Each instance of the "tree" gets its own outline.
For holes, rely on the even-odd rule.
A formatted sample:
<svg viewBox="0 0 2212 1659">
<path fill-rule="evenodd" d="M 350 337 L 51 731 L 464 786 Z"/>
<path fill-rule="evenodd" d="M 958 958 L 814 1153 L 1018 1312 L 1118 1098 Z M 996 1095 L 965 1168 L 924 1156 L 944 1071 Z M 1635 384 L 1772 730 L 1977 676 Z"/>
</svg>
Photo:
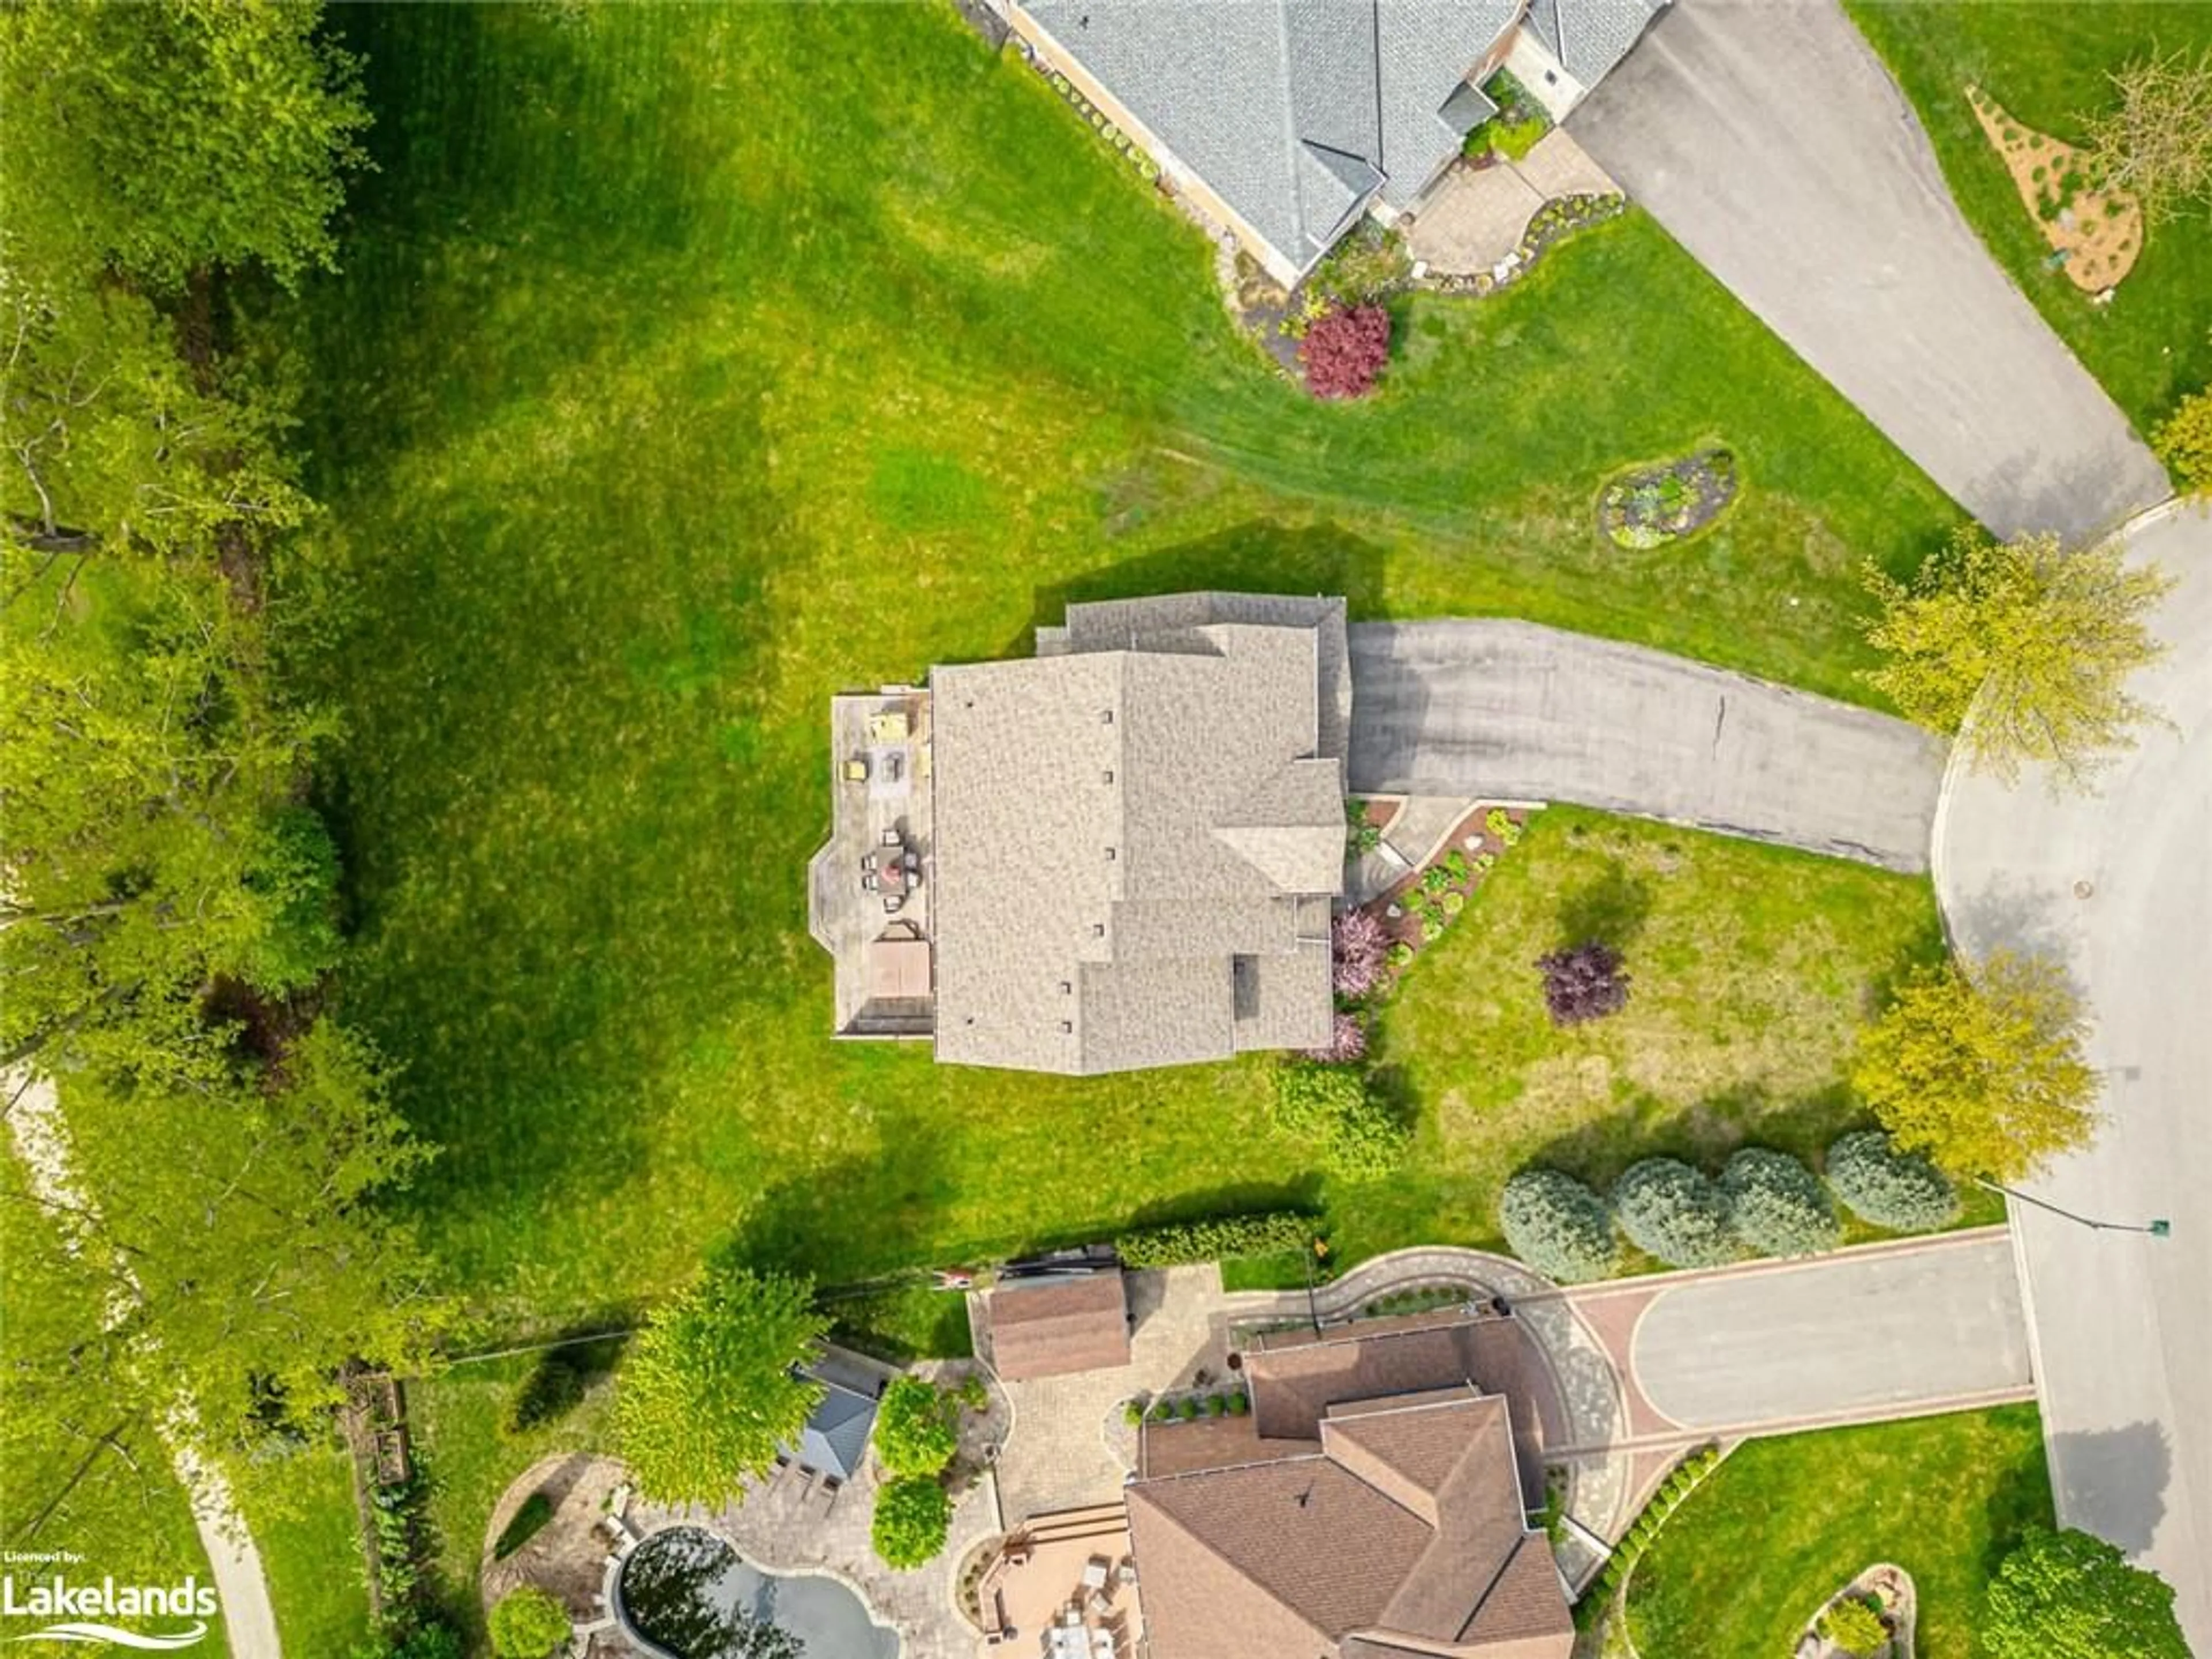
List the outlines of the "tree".
<svg viewBox="0 0 2212 1659">
<path fill-rule="evenodd" d="M 1729 1206 L 1719 1189 L 1702 1172 L 1676 1159 L 1656 1157 L 1632 1165 L 1613 1186 L 1613 1208 L 1626 1235 L 1640 1249 L 1669 1266 L 1689 1267 L 1717 1267 L 1735 1260 L 1740 1254 L 1730 1232 Z"/>
<path fill-rule="evenodd" d="M 64 0 L 39 0 L 0 10 L 0 99 L 9 110 L 7 173 L 12 256 L 35 271 L 109 270 L 157 289 L 173 289 L 202 268 L 259 262 L 288 283 L 303 269 L 331 264 L 329 218 L 341 203 L 345 174 L 364 161 L 356 138 L 368 124 L 356 60 L 319 38 L 321 7 L 313 0 L 264 0 L 250 7 L 171 0 L 128 6 L 77 5 Z"/>
<path fill-rule="evenodd" d="M 1323 1167 L 1349 1181 L 1379 1179 L 1401 1164 L 1412 1136 L 1409 1126 L 1371 1086 L 1368 1076 L 1355 1066 L 1296 1062 L 1279 1066 L 1275 1076 L 1274 1116 L 1278 1127 L 1285 1132 L 1316 1143 Z"/>
<path fill-rule="evenodd" d="M 1989 1588 L 1981 1636 L 1984 1650 L 1994 1659 L 2188 1659 L 2189 1649 L 2173 1610 L 2175 1590 L 2154 1572 L 2130 1565 L 2117 1547 L 2079 1530 L 2031 1527 L 2001 1565 Z"/>
<path fill-rule="evenodd" d="M 769 1468 L 781 1444 L 796 1439 L 823 1390 L 799 1370 L 816 1357 L 830 1322 L 816 1310 L 810 1282 L 732 1268 L 700 1275 L 655 1310 L 621 1366 L 614 1407 L 616 1440 L 642 1492 L 659 1502 L 717 1504 L 737 1498 L 744 1480 Z"/>
<path fill-rule="evenodd" d="M 1391 330 L 1389 313 L 1379 306 L 1335 307 L 1311 324 L 1299 349 L 1309 387 L 1316 396 L 1328 399 L 1358 398 L 1370 393 L 1388 360 Z"/>
<path fill-rule="evenodd" d="M 949 1531 L 951 1504 L 945 1488 L 933 1478 L 912 1474 L 894 1479 L 878 1488 L 871 1525 L 872 1545 L 878 1556 L 894 1569 L 907 1570 L 921 1565 L 943 1552 Z"/>
<path fill-rule="evenodd" d="M 2182 399 L 2171 416 L 2153 432 L 2153 445 L 2160 458 L 2180 480 L 2185 494 L 2200 496 L 2212 495 L 2212 390 L 2203 390 Z"/>
<path fill-rule="evenodd" d="M 1719 1185 L 1727 1202 L 1730 1228 L 1743 1244 L 1762 1255 L 1787 1256 L 1813 1254 L 1835 1247 L 1841 1231 L 1821 1183 L 1801 1161 L 1783 1152 L 1748 1146 L 1733 1155 L 1723 1170 Z"/>
<path fill-rule="evenodd" d="M 1565 1028 L 1609 1015 L 1626 1006 L 1630 982 L 1618 951 L 1604 943 L 1591 941 L 1547 953 L 1536 964 L 1543 975 L 1547 1006 L 1554 1025 Z"/>
<path fill-rule="evenodd" d="M 2145 618 L 2172 586 L 2172 579 L 2154 566 L 2130 568 L 2118 542 L 2069 553 L 2054 535 L 2030 536 L 2002 544 L 1970 528 L 1961 532 L 1906 585 L 1870 568 L 1866 583 L 1883 607 L 1868 637 L 1889 659 L 1863 678 L 1892 699 L 1907 717 L 1941 732 L 1956 732 L 1973 769 L 2012 782 L 2026 763 L 2047 763 L 2057 781 L 2081 787 L 2110 752 L 2134 746 L 2131 731 L 2152 712 L 2124 690 L 2128 677 L 2164 653 Z"/>
<path fill-rule="evenodd" d="M 2118 97 L 2118 107 L 2094 114 L 2086 120 L 2086 160 L 2100 190 L 2132 193 L 2151 227 L 2169 220 L 2189 206 L 2212 206 L 2212 48 L 2192 59 L 2185 52 L 2134 60 L 2109 76 Z"/>
<path fill-rule="evenodd" d="M 1516 1256 L 1555 1281 L 1572 1285 L 1607 1277 L 1617 1269 L 1620 1254 L 1613 1218 L 1602 1199 L 1583 1182 L 1563 1172 L 1546 1168 L 1528 1168 L 1516 1172 L 1506 1183 L 1500 1198 L 1500 1225 L 1509 1245 Z"/>
<path fill-rule="evenodd" d="M 2026 1176 L 2049 1157 L 2085 1143 L 2094 1131 L 2097 1080 L 2081 1051 L 2085 1023 L 2076 999 L 2059 969 L 2047 960 L 1996 952 L 1985 960 L 1972 980 L 1951 964 L 1921 970 L 1905 981 L 1890 1008 L 1862 1034 L 1851 1071 L 1854 1086 L 1902 1149 L 1924 1152 L 1946 1171 L 2002 1182 Z"/>
<path fill-rule="evenodd" d="M 1819 1620 L 1820 1632 L 1855 1659 L 1870 1659 L 1883 1650 L 1891 1635 L 1875 1605 L 1856 1596 L 1849 1596 L 1833 1604 Z"/>
<path fill-rule="evenodd" d="M 1886 1132 L 1875 1129 L 1854 1132 L 1840 1137 L 1829 1147 L 1826 1160 L 1826 1176 L 1837 1198 L 1861 1218 L 1877 1226 L 1904 1232 L 1932 1231 L 1946 1224 L 1958 1212 L 1958 1200 L 1950 1182 L 1924 1156 L 1899 1152 Z"/>
<path fill-rule="evenodd" d="M 904 1374 L 888 1384 L 878 1401 L 874 1433 L 875 1451 L 885 1468 L 895 1476 L 935 1476 L 950 1463 L 957 1449 L 955 1401 L 925 1378 Z"/>
<path fill-rule="evenodd" d="M 1370 910 L 1351 908 L 1336 917 L 1333 929 L 1333 964 L 1334 990 L 1338 996 L 1355 1001 L 1366 996 L 1376 987 L 1382 975 L 1390 940 L 1385 928 Z"/>
<path fill-rule="evenodd" d="M 571 1638 L 573 1624 L 561 1603 L 544 1591 L 526 1586 L 509 1592 L 493 1608 L 489 1620 L 489 1632 L 494 1653 L 501 1659 L 546 1659 Z"/>
</svg>

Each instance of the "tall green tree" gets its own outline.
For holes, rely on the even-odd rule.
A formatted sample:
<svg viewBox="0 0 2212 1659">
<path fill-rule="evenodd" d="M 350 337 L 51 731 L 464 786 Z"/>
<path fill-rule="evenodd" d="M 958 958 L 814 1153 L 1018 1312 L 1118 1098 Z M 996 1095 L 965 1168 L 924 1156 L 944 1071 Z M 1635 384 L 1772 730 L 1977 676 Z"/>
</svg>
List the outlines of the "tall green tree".
<svg viewBox="0 0 2212 1659">
<path fill-rule="evenodd" d="M 886 1386 L 878 1401 L 873 1438 L 877 1457 L 893 1475 L 934 1476 L 945 1468 L 957 1451 L 957 1401 L 927 1379 L 903 1374 Z"/>
<path fill-rule="evenodd" d="M 784 1276 L 720 1268 L 701 1275 L 657 1310 L 635 1341 L 619 1372 L 614 1410 L 617 1442 L 642 1492 L 659 1501 L 720 1504 L 738 1497 L 744 1480 L 767 1470 L 781 1445 L 795 1441 L 823 1390 L 799 1369 L 817 1356 L 830 1322 L 815 1307 L 811 1283 Z"/>
<path fill-rule="evenodd" d="M 2055 782 L 2082 788 L 2113 752 L 2134 746 L 2134 730 L 2154 713 L 2125 690 L 2128 677 L 2164 653 L 2147 620 L 2174 582 L 2156 567 L 2129 565 L 2118 542 L 2069 552 L 2055 535 L 2029 536 L 2001 544 L 1969 528 L 1905 585 L 1875 569 L 1866 579 L 1882 611 L 1868 634 L 1888 660 L 1863 678 L 1890 697 L 1907 717 L 1941 732 L 1956 732 L 1974 769 L 2012 781 L 2027 764 L 2047 764 Z"/>
<path fill-rule="evenodd" d="M 908 1474 L 891 1480 L 878 1488 L 871 1523 L 871 1544 L 876 1554 L 888 1565 L 902 1571 L 918 1567 L 943 1552 L 947 1540 L 951 1515 L 950 1496 L 936 1478 Z"/>
<path fill-rule="evenodd" d="M 2173 1610 L 2175 1590 L 2155 1573 L 2130 1565 L 2115 1547 L 2081 1531 L 2031 1528 L 2000 1566 L 1989 1588 L 1980 1638 L 1991 1659 L 2188 1659 L 2189 1648 Z"/>
<path fill-rule="evenodd" d="M 0 105 L 8 110 L 6 181 L 11 252 L 35 272 L 110 270 L 157 290 L 179 288 L 199 270 L 258 262 L 286 283 L 307 268 L 331 263 L 331 216 L 341 204 L 345 174 L 364 161 L 357 137 L 368 124 L 356 61 L 323 39 L 319 0 L 143 0 L 133 5 L 78 4 L 70 0 L 18 0 L 0 11 Z"/>
<path fill-rule="evenodd" d="M 2094 1130 L 2097 1079 L 2081 1053 L 2086 1024 L 2076 998 L 2058 969 L 2048 961 L 1996 952 L 1984 960 L 1970 977 L 1951 964 L 1922 970 L 1905 981 L 1891 1006 L 1863 1032 L 1852 1067 L 1852 1084 L 1903 1149 L 1923 1152 L 1954 1174 L 2003 1181 L 2021 1178 L 2052 1155 L 2086 1143 Z"/>
</svg>

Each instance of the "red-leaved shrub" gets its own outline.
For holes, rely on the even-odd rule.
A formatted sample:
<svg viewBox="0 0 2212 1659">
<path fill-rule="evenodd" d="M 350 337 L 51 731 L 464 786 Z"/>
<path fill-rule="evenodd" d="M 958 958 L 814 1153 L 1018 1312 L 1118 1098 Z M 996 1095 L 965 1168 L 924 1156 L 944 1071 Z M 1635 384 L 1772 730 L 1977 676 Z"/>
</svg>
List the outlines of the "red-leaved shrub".
<svg viewBox="0 0 2212 1659">
<path fill-rule="evenodd" d="M 1334 927 L 1334 990 L 1339 996 L 1355 1000 L 1366 995 L 1376 985 L 1384 964 L 1389 939 L 1381 922 L 1369 910 L 1352 909 L 1337 917 Z"/>
<path fill-rule="evenodd" d="M 1327 1064 L 1346 1064 L 1363 1059 L 1367 1052 L 1368 1043 L 1367 1031 L 1363 1023 L 1353 1014 L 1340 1012 L 1334 1016 L 1331 1042 L 1327 1048 L 1304 1051 L 1306 1058 Z"/>
<path fill-rule="evenodd" d="M 1388 359 L 1390 334 L 1389 313 L 1381 307 L 1370 305 L 1333 309 L 1312 323 L 1299 349 L 1310 390 L 1322 398 L 1354 398 L 1370 392 Z"/>
</svg>

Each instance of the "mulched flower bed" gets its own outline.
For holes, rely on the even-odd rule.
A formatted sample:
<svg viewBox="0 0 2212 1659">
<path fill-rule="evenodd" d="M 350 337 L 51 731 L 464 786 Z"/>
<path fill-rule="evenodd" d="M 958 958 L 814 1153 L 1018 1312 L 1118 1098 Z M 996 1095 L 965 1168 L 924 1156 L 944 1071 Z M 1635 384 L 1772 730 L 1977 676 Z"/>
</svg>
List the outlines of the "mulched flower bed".
<svg viewBox="0 0 2212 1659">
<path fill-rule="evenodd" d="M 1610 481 L 1601 495 L 1597 510 L 1598 530 L 1617 547 L 1632 550 L 1649 550 L 1693 536 L 1720 518 L 1737 495 L 1739 478 L 1734 458 L 1727 450 L 1715 448 L 1660 465 L 1635 470 Z"/>
<path fill-rule="evenodd" d="M 1458 823 L 1431 863 L 1412 872 L 1365 907 L 1381 922 L 1393 942 L 1391 967 L 1402 967 L 1423 945 L 1442 936 L 1502 853 L 1517 841 L 1530 815 L 1528 810 L 1479 805 Z"/>
</svg>

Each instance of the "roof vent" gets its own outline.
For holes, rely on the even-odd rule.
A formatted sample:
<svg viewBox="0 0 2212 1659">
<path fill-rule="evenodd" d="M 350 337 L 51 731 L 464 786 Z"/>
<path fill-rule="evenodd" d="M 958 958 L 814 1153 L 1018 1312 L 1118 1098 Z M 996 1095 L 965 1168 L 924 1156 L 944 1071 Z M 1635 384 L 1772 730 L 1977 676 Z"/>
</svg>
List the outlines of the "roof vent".
<svg viewBox="0 0 2212 1659">
<path fill-rule="evenodd" d="M 1104 784 L 1111 785 L 1115 781 L 1115 774 L 1112 769 L 1105 769 L 1102 774 L 1102 780 Z"/>
<path fill-rule="evenodd" d="M 1100 710 L 1100 720 L 1103 725 L 1112 725 L 1114 717 L 1112 709 L 1109 708 Z"/>
<path fill-rule="evenodd" d="M 1104 855 L 1107 861 L 1115 861 L 1117 858 L 1117 849 L 1110 845 L 1104 848 Z"/>
<path fill-rule="evenodd" d="M 1060 1024 L 1060 1030 L 1064 1034 L 1072 1034 L 1073 1030 L 1073 1021 L 1062 1020 Z"/>
<path fill-rule="evenodd" d="M 1092 938 L 1104 938 L 1106 930 L 1105 924 L 1102 922 L 1094 922 L 1091 929 Z"/>
<path fill-rule="evenodd" d="M 1060 991 L 1064 995 L 1072 994 L 1073 990 L 1073 981 L 1064 980 L 1060 982 Z"/>
</svg>

